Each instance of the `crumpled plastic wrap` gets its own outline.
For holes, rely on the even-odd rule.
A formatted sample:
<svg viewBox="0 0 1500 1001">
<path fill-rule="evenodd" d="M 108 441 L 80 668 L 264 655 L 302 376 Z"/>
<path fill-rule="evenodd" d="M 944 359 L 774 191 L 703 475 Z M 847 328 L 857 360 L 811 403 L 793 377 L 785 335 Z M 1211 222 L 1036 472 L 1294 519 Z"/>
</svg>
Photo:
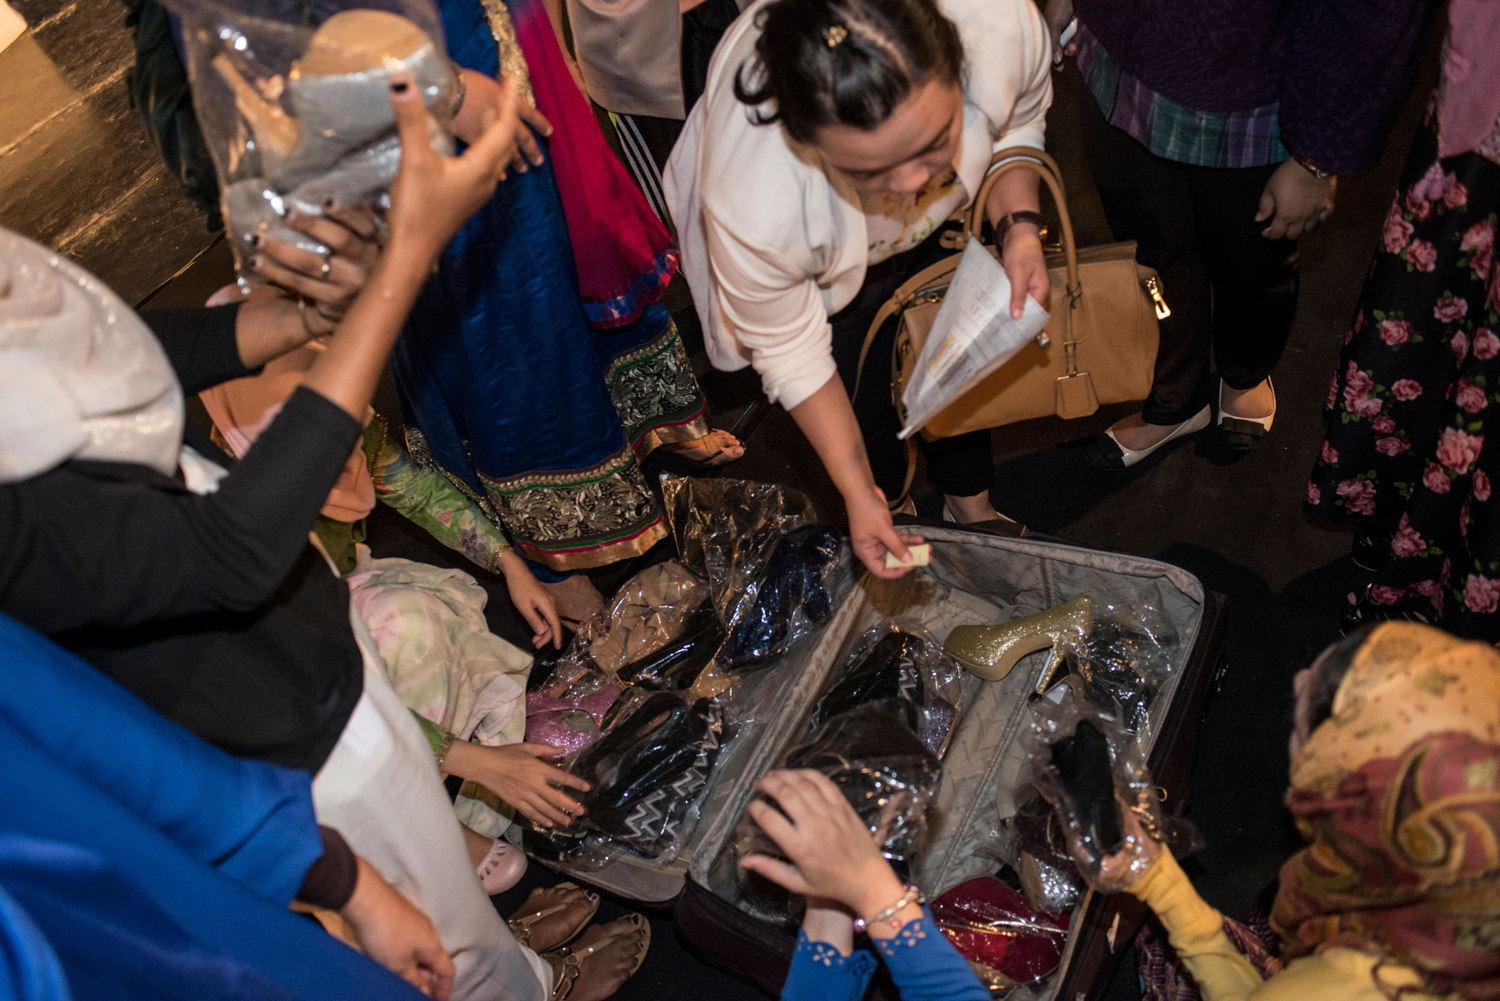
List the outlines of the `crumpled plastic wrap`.
<svg viewBox="0 0 1500 1001">
<path fill-rule="evenodd" d="M 313 6 L 299 0 L 240 0 L 232 5 L 213 0 L 164 0 L 181 19 L 183 47 L 192 78 L 195 109 L 219 175 L 223 212 L 238 266 L 243 269 L 253 236 L 265 232 L 320 255 L 328 250 L 283 223 L 289 209 L 311 216 L 322 215 L 325 199 L 350 207 L 381 202 L 399 167 L 400 152 L 388 90 L 390 78 L 399 73 L 412 77 L 428 110 L 433 149 L 445 154 L 453 151 L 448 125 L 458 81 L 445 52 L 439 16 L 428 0 L 328 0 Z"/>
<path fill-rule="evenodd" d="M 1014 815 L 1004 822 L 1014 832 L 1020 855 L 1014 867 L 1019 877 L 1023 894 L 1034 909 L 1054 915 L 1071 912 L 1081 900 L 1086 886 L 1071 857 L 1058 815 L 1037 791 L 1018 805 Z"/>
<path fill-rule="evenodd" d="M 1069 701 L 1059 706 L 1039 702 L 1027 740 L 1030 779 L 1057 814 L 1070 855 L 1083 879 L 1102 892 L 1125 891 L 1143 874 L 1158 850 L 1174 850 L 1180 858 L 1202 844 L 1188 822 L 1164 814 L 1138 744 L 1114 716 L 1089 703 Z"/>
<path fill-rule="evenodd" d="M 586 644 L 591 661 L 622 683 L 649 688 L 680 691 L 690 689 L 701 670 L 715 657 L 725 638 L 725 631 L 711 602 L 708 584 L 677 561 L 667 561 L 641 571 L 620 588 L 613 600 L 601 633 Z"/>
<path fill-rule="evenodd" d="M 941 646 L 919 625 L 886 620 L 869 629 L 860 637 L 832 687 L 817 702 L 812 723 L 819 724 L 858 705 L 890 699 L 910 708 L 909 724 L 929 751 L 941 759 L 959 717 L 962 698 L 962 670 L 950 659 L 943 655 Z"/>
<path fill-rule="evenodd" d="M 789 749 L 778 767 L 790 769 L 807 768 L 821 771 L 833 781 L 878 841 L 881 851 L 904 881 L 909 879 L 912 863 L 927 841 L 927 813 L 941 776 L 938 760 L 916 737 L 899 702 L 883 701 L 861 705 L 826 719 L 807 742 Z M 745 901 L 765 915 L 785 921 L 793 919 L 790 897 L 780 886 L 741 868 L 737 873 Z M 779 849 L 745 813 L 740 820 L 732 847 L 737 860 L 754 852 L 783 858 Z"/>
<path fill-rule="evenodd" d="M 1114 715 L 1127 730 L 1149 744 L 1150 709 L 1155 695 L 1167 684 L 1180 651 L 1180 637 L 1167 616 L 1152 605 L 1143 603 L 1096 605 L 1092 631 L 1065 639 L 1065 652 L 1070 674 L 1060 680 L 1078 688 L 1076 695 Z"/>
<path fill-rule="evenodd" d="M 623 691 L 621 686 L 612 682 L 602 672 L 565 655 L 558 659 L 551 674 L 540 687 L 528 691 L 526 697 L 526 741 L 557 746 L 568 753 L 577 752 L 600 737 L 605 716 Z"/>
<path fill-rule="evenodd" d="M 568 828 L 552 835 L 558 854 L 570 862 L 602 864 L 621 851 L 665 862 L 676 856 L 697 815 L 692 809 L 728 736 L 721 704 L 704 698 L 690 704 L 674 693 L 632 689 L 616 700 L 602 722 L 602 735 L 564 763 L 571 773 L 589 782 L 592 788 L 578 797 L 588 811 Z"/>
<path fill-rule="evenodd" d="M 993 994 L 1042 980 L 1059 966 L 1065 948 L 1071 915 L 1054 916 L 1038 913 L 1014 890 L 993 876 L 979 876 L 954 886 L 930 902 L 929 909 L 938 926 Z"/>
<path fill-rule="evenodd" d="M 668 520 L 683 564 L 708 580 L 714 604 L 728 635 L 716 663 L 728 670 L 741 672 L 764 667 L 831 615 L 839 588 L 848 575 L 841 536 L 829 527 L 813 523 L 813 508 L 803 493 L 781 485 L 722 479 L 699 479 L 664 475 L 661 479 Z"/>
<path fill-rule="evenodd" d="M 762 572 L 749 584 L 728 618 L 728 634 L 718 659 L 730 670 L 741 672 L 765 666 L 833 613 L 836 582 L 843 549 L 840 535 L 826 525 L 816 524 L 795 529 L 777 542 Z"/>
</svg>

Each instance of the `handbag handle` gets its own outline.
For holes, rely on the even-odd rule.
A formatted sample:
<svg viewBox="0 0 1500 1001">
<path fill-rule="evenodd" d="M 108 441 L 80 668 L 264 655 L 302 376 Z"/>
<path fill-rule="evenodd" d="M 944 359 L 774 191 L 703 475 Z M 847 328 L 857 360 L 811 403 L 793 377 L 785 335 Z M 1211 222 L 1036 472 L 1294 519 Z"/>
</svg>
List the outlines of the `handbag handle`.
<svg viewBox="0 0 1500 1001">
<path fill-rule="evenodd" d="M 1005 175 L 1016 170 L 1028 170 L 1038 175 L 1050 190 L 1059 218 L 1060 236 L 1065 259 L 1066 289 L 1071 304 L 1081 292 L 1076 250 L 1071 222 L 1059 166 L 1053 158 L 1041 149 L 1029 147 L 1010 147 L 993 154 L 988 172 L 967 212 L 965 231 L 955 242 L 957 250 L 962 250 L 969 238 L 980 239 L 985 204 L 995 184 Z"/>
<path fill-rule="evenodd" d="M 1036 172 L 1049 189 L 1058 212 L 1065 260 L 1066 289 L 1068 308 L 1063 318 L 1064 351 L 1071 368 L 1074 347 L 1072 313 L 1081 296 L 1076 249 L 1059 166 L 1049 154 L 1037 147 L 1009 147 L 994 154 L 987 173 L 972 203 L 962 216 L 964 227 L 951 242 L 951 250 L 962 251 L 970 238 L 980 241 L 985 203 L 994 185 L 1005 173 L 1020 169 Z M 911 296 L 952 268 L 950 261 L 946 258 L 924 269 L 902 284 L 881 306 L 867 331 L 857 362 L 854 393 L 858 394 L 868 353 L 881 326 L 904 307 Z M 950 245 L 946 233 L 943 238 L 945 245 Z"/>
</svg>

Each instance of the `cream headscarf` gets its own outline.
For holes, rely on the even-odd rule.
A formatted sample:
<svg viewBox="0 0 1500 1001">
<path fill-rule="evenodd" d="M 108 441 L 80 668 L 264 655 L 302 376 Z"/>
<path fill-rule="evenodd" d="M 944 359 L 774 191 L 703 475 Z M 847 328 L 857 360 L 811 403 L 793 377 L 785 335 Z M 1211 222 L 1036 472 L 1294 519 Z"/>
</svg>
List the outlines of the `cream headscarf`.
<svg viewBox="0 0 1500 1001">
<path fill-rule="evenodd" d="M 182 441 L 183 405 L 179 384 L 161 346 L 138 316 L 94 276 L 43 246 L 0 227 L 0 484 L 25 480 L 75 458 L 146 465 L 168 476 L 176 471 Z"/>
</svg>

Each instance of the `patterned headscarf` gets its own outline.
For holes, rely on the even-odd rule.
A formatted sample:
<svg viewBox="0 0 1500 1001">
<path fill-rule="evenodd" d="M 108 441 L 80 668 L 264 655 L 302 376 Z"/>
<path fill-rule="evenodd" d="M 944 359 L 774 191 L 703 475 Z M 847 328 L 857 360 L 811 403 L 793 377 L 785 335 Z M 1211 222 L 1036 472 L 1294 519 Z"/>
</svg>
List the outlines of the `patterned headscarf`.
<svg viewBox="0 0 1500 1001">
<path fill-rule="evenodd" d="M 135 313 L 93 275 L 43 246 L 0 227 L 0 484 L 28 479 L 74 458 L 142 464 L 169 475 L 177 469 L 183 431 L 183 403 L 179 384 L 158 341 Z"/>
<path fill-rule="evenodd" d="M 1292 763 L 1288 805 L 1309 845 L 1283 866 L 1273 917 L 1287 960 L 1325 947 L 1343 946 L 1381 954 L 1416 970 L 1432 993 L 1455 992 L 1465 999 L 1500 999 L 1500 654 L 1485 644 L 1461 641 L 1435 629 L 1404 623 L 1380 625 L 1356 650 L 1332 705 L 1332 716 L 1314 731 Z"/>
</svg>

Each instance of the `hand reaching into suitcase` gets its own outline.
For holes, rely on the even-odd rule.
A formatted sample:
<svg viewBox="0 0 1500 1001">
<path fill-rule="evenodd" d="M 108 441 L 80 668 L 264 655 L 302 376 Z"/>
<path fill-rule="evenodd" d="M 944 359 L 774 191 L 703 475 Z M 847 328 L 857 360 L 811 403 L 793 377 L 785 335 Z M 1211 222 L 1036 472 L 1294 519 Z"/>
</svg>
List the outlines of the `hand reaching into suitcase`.
<svg viewBox="0 0 1500 1001">
<path fill-rule="evenodd" d="M 806 931 L 810 939 L 830 943 L 846 954 L 852 949 L 853 915 L 871 921 L 868 930 L 873 938 L 890 937 L 906 922 L 921 916 L 920 902 L 908 898 L 902 883 L 876 846 L 884 832 L 873 835 L 831 780 L 820 772 L 811 770 L 773 770 L 755 784 L 757 790 L 774 801 L 779 809 L 757 799 L 747 807 L 751 817 L 787 856 L 785 861 L 754 853 L 741 860 L 741 866 L 807 898 Z M 893 903 L 907 901 L 892 912 Z"/>
</svg>

